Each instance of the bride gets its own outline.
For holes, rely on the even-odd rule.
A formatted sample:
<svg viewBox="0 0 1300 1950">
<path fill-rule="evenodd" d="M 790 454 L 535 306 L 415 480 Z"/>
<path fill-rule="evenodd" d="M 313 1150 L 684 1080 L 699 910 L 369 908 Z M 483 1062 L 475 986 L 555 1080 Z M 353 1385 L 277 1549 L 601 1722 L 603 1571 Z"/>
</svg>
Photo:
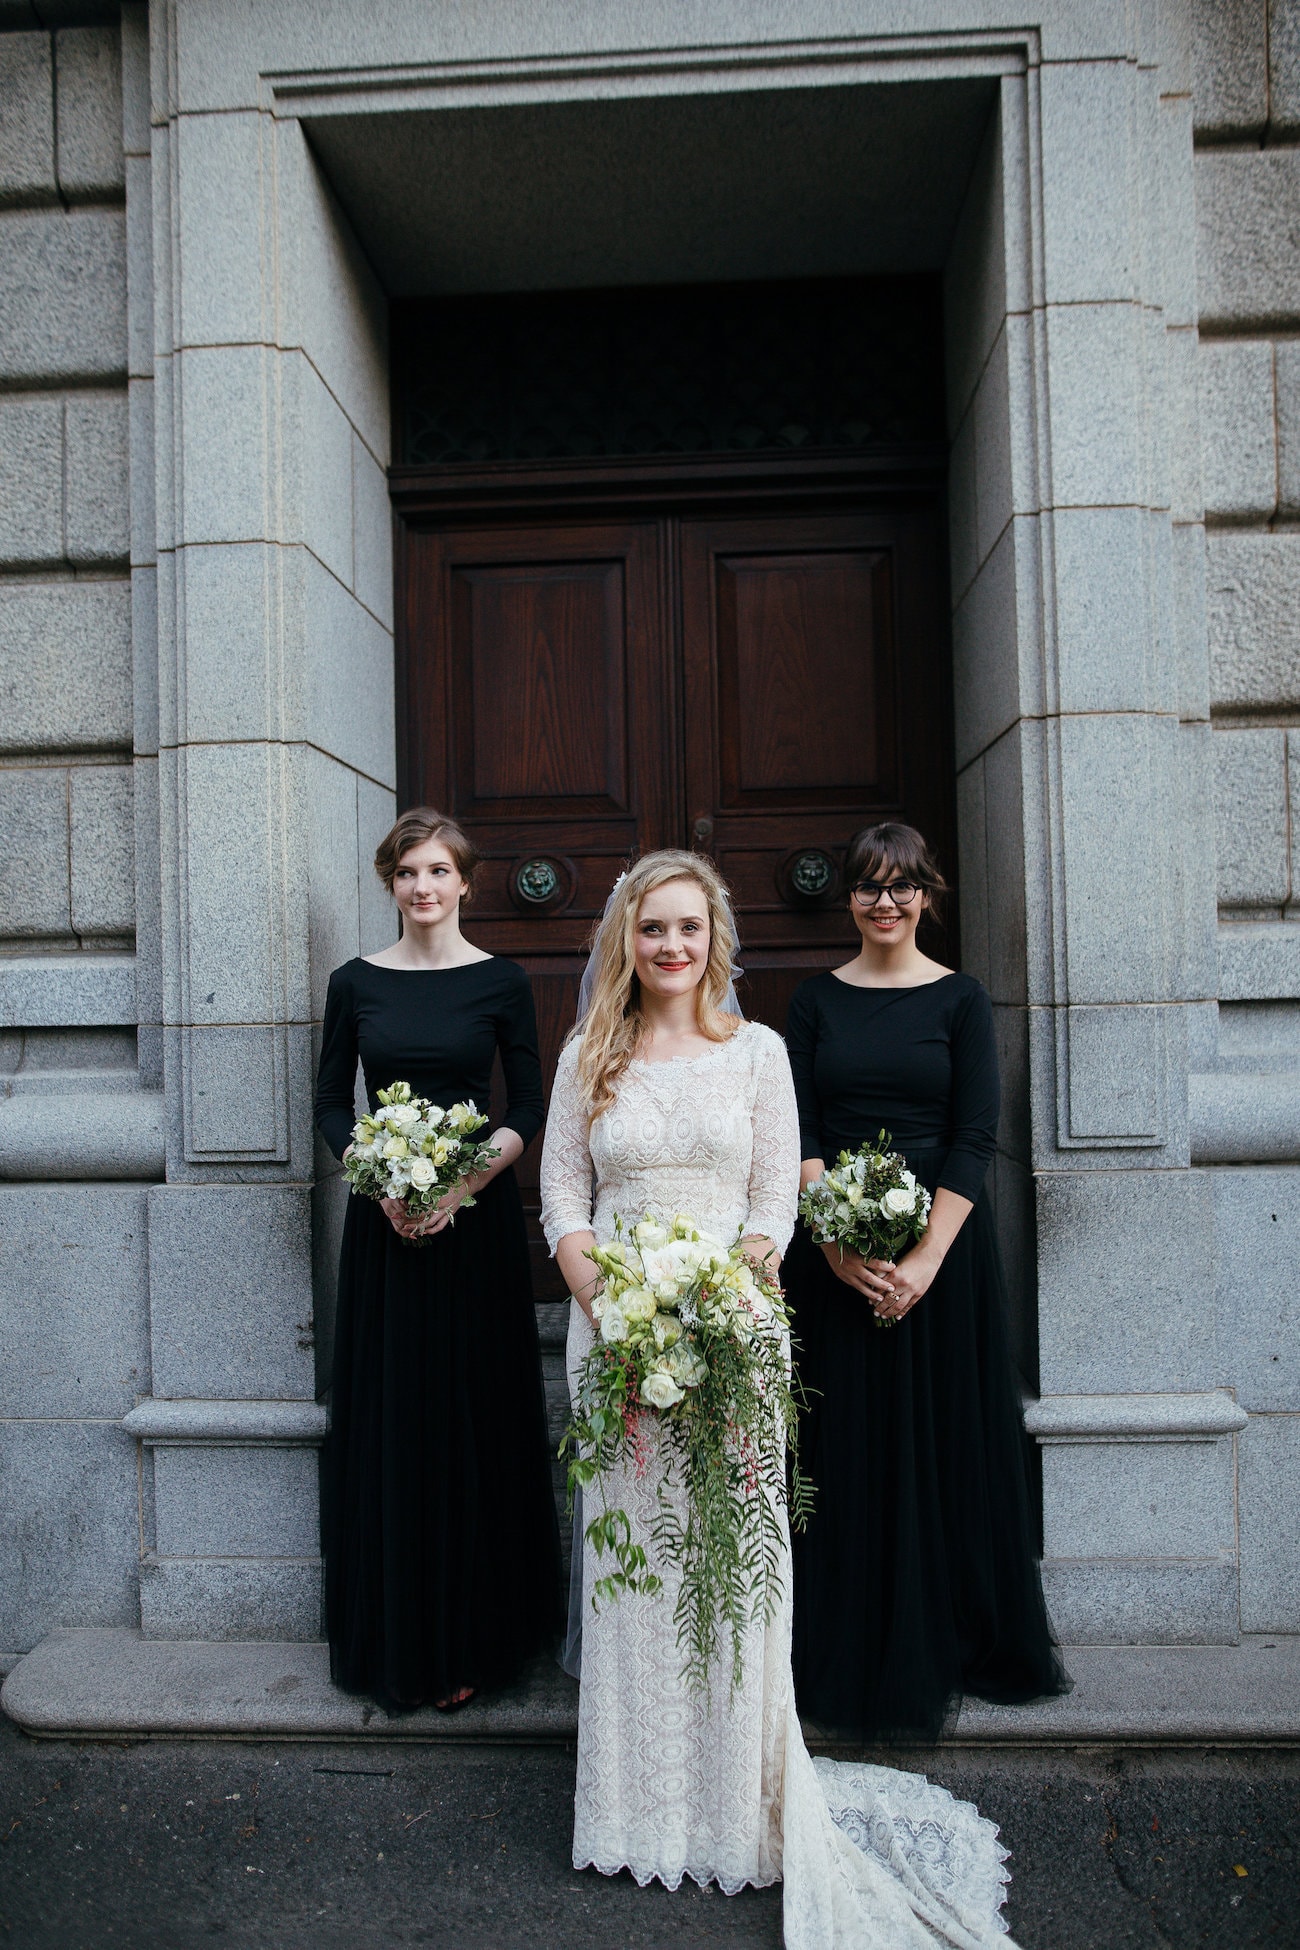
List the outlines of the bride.
<svg viewBox="0 0 1300 1950">
<path fill-rule="evenodd" d="M 666 1459 L 652 1435 L 637 1466 L 615 1471 L 605 1485 L 665 1580 L 660 1596 L 628 1595 L 594 1610 L 590 1595 L 601 1570 L 590 1543 L 582 1548 L 583 1637 L 573 1864 L 678 1887 L 684 1874 L 729 1893 L 782 1880 L 786 1950 L 970 1950 L 1007 1943 L 1000 1914 L 1007 1877 L 995 1827 L 920 1775 L 809 1757 L 793 1698 L 788 1537 L 778 1600 L 746 1628 L 741 1692 L 716 1683 L 707 1697 L 687 1687 L 673 1618 L 678 1580 L 650 1541 Z M 616 885 L 594 943 L 591 993 L 558 1066 L 541 1164 L 542 1216 L 548 1242 L 573 1296 L 567 1354 L 570 1389 L 595 1337 L 591 1309 L 599 1279 L 586 1251 L 613 1236 L 614 1220 L 688 1213 L 703 1229 L 777 1265 L 793 1231 L 799 1179 L 799 1138 L 793 1084 L 783 1043 L 769 1028 L 737 1018 L 731 987 L 735 935 L 725 888 L 708 860 L 669 850 L 645 855 Z M 667 1491 L 679 1505 L 684 1494 L 676 1478 Z"/>
</svg>

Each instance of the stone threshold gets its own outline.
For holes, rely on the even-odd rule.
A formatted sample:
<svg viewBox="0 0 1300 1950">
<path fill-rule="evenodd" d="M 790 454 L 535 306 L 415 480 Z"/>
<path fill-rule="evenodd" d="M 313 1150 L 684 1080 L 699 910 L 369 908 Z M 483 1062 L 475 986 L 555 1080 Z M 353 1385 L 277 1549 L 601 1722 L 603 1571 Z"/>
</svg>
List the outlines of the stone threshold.
<svg viewBox="0 0 1300 1950">
<path fill-rule="evenodd" d="M 540 1660 L 517 1686 L 492 1693 L 449 1715 L 429 1708 L 397 1717 L 330 1684 L 327 1647 L 320 1643 L 166 1641 L 146 1638 L 131 1629 L 69 1628 L 53 1631 L 13 1667 L 0 1694 L 0 1704 L 17 1725 L 35 1737 L 91 1739 L 182 1738 L 572 1742 L 577 1730 L 577 1685 L 548 1660 Z M 968 1702 L 944 1745 L 1231 1744 L 1300 1744 L 1300 1636 L 1253 1636 L 1234 1646 L 1133 1646 L 1064 1648 L 1075 1689 L 1065 1698 L 1015 1709 Z M 841 1751 L 810 1725 L 808 1742 L 815 1750 Z"/>
</svg>

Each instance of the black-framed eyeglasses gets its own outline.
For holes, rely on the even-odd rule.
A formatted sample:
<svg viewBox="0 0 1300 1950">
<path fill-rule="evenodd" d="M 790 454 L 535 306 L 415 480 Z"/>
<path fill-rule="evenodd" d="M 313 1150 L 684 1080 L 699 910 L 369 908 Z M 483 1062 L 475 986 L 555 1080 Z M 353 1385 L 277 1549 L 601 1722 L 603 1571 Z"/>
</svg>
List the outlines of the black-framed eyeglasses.
<svg viewBox="0 0 1300 1950">
<path fill-rule="evenodd" d="M 901 908 L 909 906 L 921 889 L 915 884 L 902 878 L 886 885 L 869 880 L 860 881 L 852 889 L 853 897 L 865 908 L 875 908 L 883 894 L 888 893 L 894 903 Z"/>
</svg>

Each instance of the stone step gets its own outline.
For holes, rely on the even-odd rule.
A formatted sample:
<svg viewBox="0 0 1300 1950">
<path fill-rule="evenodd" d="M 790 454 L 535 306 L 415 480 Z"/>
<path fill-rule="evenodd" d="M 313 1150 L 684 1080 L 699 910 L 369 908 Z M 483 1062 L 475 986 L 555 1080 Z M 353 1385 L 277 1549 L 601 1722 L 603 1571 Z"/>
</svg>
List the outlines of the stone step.
<svg viewBox="0 0 1300 1950">
<path fill-rule="evenodd" d="M 398 1738 L 503 1742 L 568 1742 L 576 1737 L 578 1687 L 548 1659 L 540 1659 L 517 1685 L 477 1699 L 452 1715 L 428 1709 L 392 1718 L 372 1703 L 341 1693 L 331 1685 L 326 1645 L 148 1640 L 130 1629 L 68 1628 L 52 1632 L 13 1668 L 0 1695 L 0 1705 L 28 1734 L 54 1738 Z M 1196 1744 L 1300 1744 L 1300 1637 L 1245 1638 L 1239 1646 L 1081 1647 L 1064 1649 L 1075 1690 L 1065 1698 L 1018 1709 L 971 1702 L 962 1711 L 948 1745 Z M 809 1726 L 809 1743 L 816 1751 L 833 1747 Z"/>
</svg>

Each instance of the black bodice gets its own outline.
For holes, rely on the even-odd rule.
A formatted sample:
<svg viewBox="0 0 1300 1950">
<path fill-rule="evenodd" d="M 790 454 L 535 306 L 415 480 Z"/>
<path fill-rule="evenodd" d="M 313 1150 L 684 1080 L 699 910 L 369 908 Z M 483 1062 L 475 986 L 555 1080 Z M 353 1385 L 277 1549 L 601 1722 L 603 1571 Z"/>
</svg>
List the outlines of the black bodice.
<svg viewBox="0 0 1300 1950">
<path fill-rule="evenodd" d="M 515 962 L 496 957 L 440 970 L 391 969 L 357 958 L 334 970 L 329 982 L 315 1108 L 316 1122 L 334 1154 L 340 1158 L 353 1132 L 356 1065 L 360 1056 L 371 1109 L 377 1106 L 377 1091 L 400 1079 L 440 1105 L 471 1099 L 486 1113 L 495 1054 L 500 1049 L 507 1099 L 503 1122 L 528 1145 L 541 1127 L 543 1100 L 534 1006 L 527 977 Z"/>
<path fill-rule="evenodd" d="M 867 988 L 850 985 L 828 971 L 801 983 L 790 1003 L 786 1038 L 799 1102 L 802 1156 L 832 1160 L 841 1149 L 854 1150 L 884 1128 L 904 1154 L 946 1152 L 933 1181 L 974 1202 L 978 1196 L 995 1147 L 1000 1097 L 991 1005 L 986 991 L 973 977 L 957 972 L 916 988 Z"/>
</svg>

